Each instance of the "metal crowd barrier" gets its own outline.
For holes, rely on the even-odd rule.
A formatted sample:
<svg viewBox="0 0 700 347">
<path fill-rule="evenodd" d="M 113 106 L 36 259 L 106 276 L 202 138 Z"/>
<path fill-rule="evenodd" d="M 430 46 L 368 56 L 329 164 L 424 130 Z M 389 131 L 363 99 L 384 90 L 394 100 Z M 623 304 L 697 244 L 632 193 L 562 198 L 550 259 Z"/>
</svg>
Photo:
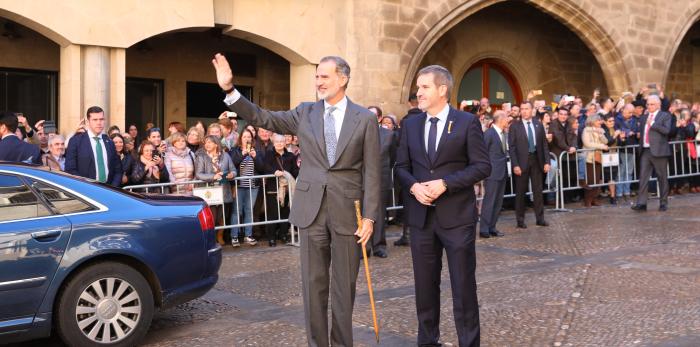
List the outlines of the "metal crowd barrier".
<svg viewBox="0 0 700 347">
<path fill-rule="evenodd" d="M 585 158 L 588 153 L 601 150 L 579 149 L 574 153 L 562 152 L 558 158 L 553 153 L 549 153 L 551 169 L 545 180 L 543 194 L 555 194 L 555 211 L 566 211 L 564 192 L 583 189 L 579 182 L 587 182 L 588 174 L 585 168 Z M 603 153 L 618 153 L 612 155 L 612 160 L 601 166 L 603 173 L 601 180 L 587 185 L 589 187 L 603 187 L 613 183 L 618 190 L 625 185 L 639 182 L 637 168 L 640 145 L 629 146 L 613 147 Z M 275 199 L 278 199 L 280 182 L 278 177 L 271 175 L 259 175 L 233 178 L 231 185 L 237 192 L 241 182 L 256 179 L 263 183 L 258 188 L 262 195 L 263 220 L 256 221 L 254 210 L 255 201 L 251 201 L 250 212 L 253 217 L 252 223 L 241 223 L 239 213 L 237 223 L 226 224 L 225 208 L 221 208 L 223 225 L 217 226 L 216 230 L 228 229 L 290 222 L 285 218 L 280 218 L 281 206 L 277 202 L 277 219 L 271 219 L 267 207 L 268 196 L 266 179 L 275 178 Z M 688 149 L 688 142 L 700 147 L 700 141 L 675 141 L 670 143 L 672 151 L 668 166 L 669 179 L 700 176 L 700 153 L 696 153 L 696 158 L 690 157 Z M 198 186 L 210 186 L 214 184 L 199 180 L 186 181 L 188 182 L 132 185 L 123 188 L 130 191 L 139 190 L 149 193 L 174 194 L 191 194 L 192 188 Z M 386 207 L 387 212 L 403 209 L 395 182 L 394 171 L 392 167 L 391 204 Z M 512 173 L 508 178 L 508 184 L 504 198 L 512 198 L 516 197 L 514 179 Z M 290 244 L 299 246 L 299 229 L 290 223 Z M 481 181 L 478 188 L 477 202 L 482 203 L 484 190 Z M 290 210 L 292 201 L 293 189 L 288 189 Z M 234 199 L 235 208 L 239 209 L 239 199 Z M 527 194 L 532 199 L 531 182 Z M 596 168 L 594 164 L 592 174 L 596 178 Z M 248 194 L 252 196 L 252 188 L 248 188 Z M 614 178 L 613 182 L 608 178 Z"/>
<path fill-rule="evenodd" d="M 238 228 L 253 226 L 283 223 L 289 223 L 288 218 L 281 218 L 282 207 L 279 202 L 279 192 L 280 182 L 279 178 L 271 174 L 266 175 L 242 176 L 229 180 L 232 191 L 234 195 L 234 200 L 231 207 L 233 213 L 233 208 L 240 212 L 240 199 L 235 195 L 239 192 L 239 188 L 243 188 L 241 192 L 247 192 L 250 202 L 249 206 L 244 206 L 250 214 L 252 222 L 242 223 L 240 213 L 234 213 L 237 217 L 236 223 L 232 223 L 224 208 L 219 208 L 222 218 L 223 224 L 215 227 L 216 230 L 221 230 L 230 229 L 238 231 Z M 219 185 L 219 183 L 213 183 L 200 180 L 190 180 L 192 181 L 151 184 L 131 185 L 123 187 L 124 190 L 151 193 L 192 195 L 193 187 L 214 187 Z M 241 182 L 249 182 L 253 180 L 259 180 L 258 192 L 256 198 L 262 194 L 262 210 L 263 220 L 256 220 L 255 208 L 256 200 L 252 199 L 253 191 L 253 187 L 240 187 Z M 267 180 L 271 178 L 275 178 L 274 197 L 277 201 L 277 219 L 272 219 L 268 210 L 267 200 L 271 194 L 267 194 L 268 187 Z M 298 229 L 290 224 L 290 244 L 294 245 L 298 245 Z M 289 196 L 288 203 L 291 210 L 293 190 L 288 187 L 287 193 Z M 212 206 L 222 206 L 220 203 Z"/>
<path fill-rule="evenodd" d="M 558 193 L 558 205 L 564 208 L 564 192 L 574 190 L 585 189 L 580 185 L 581 181 L 587 182 L 594 181 L 586 186 L 594 188 L 615 185 L 616 190 L 639 182 L 638 171 L 638 162 L 641 154 L 639 145 L 611 147 L 606 151 L 591 149 L 579 149 L 574 153 L 562 152 L 558 160 L 560 168 L 566 162 L 568 167 L 575 166 L 575 173 L 570 171 L 565 175 L 565 170 L 559 170 L 559 182 L 562 183 Z M 696 158 L 692 158 L 688 149 L 688 144 L 698 147 L 700 141 L 687 140 L 670 142 L 671 152 L 667 166 L 668 180 L 700 175 L 700 160 L 696 149 Z M 600 182 L 597 182 L 597 171 L 596 164 L 592 166 L 592 181 L 588 176 L 588 172 L 585 167 L 587 154 L 600 152 L 603 160 L 600 170 L 602 170 Z M 650 181 L 657 181 L 657 177 L 652 177 Z M 657 184 L 657 197 L 660 192 Z M 605 157 L 612 159 L 606 161 Z M 571 180 L 575 174 L 575 180 Z"/>
</svg>

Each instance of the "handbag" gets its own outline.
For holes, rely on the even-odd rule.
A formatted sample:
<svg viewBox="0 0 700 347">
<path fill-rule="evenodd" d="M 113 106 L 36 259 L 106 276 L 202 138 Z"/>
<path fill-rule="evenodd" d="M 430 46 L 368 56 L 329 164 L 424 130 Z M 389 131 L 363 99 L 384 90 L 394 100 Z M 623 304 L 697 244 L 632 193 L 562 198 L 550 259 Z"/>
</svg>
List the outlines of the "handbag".
<svg viewBox="0 0 700 347">
<path fill-rule="evenodd" d="M 692 138 L 688 138 L 686 143 L 688 152 L 688 156 L 692 159 L 697 159 L 698 157 L 697 155 L 699 144 L 696 144 L 694 140 Z"/>
</svg>

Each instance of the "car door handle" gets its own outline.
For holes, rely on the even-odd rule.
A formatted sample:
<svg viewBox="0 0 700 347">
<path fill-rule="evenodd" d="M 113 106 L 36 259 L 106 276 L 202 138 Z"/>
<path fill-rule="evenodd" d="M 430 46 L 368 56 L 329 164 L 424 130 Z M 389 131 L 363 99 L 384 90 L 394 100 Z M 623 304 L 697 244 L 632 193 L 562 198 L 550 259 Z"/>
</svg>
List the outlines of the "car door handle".
<svg viewBox="0 0 700 347">
<path fill-rule="evenodd" d="M 45 241 L 48 239 L 52 239 L 56 238 L 61 235 L 61 230 L 55 229 L 56 230 L 40 231 L 31 233 L 32 238 L 38 241 Z"/>
</svg>

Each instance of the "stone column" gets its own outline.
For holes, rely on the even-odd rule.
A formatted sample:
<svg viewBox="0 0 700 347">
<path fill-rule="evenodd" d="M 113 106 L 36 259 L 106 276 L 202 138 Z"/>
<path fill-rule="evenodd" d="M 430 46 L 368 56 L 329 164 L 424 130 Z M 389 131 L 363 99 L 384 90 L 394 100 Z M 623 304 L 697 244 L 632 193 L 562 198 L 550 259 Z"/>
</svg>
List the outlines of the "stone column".
<svg viewBox="0 0 700 347">
<path fill-rule="evenodd" d="M 124 48 L 112 48 L 110 54 L 110 77 L 109 81 L 110 89 L 109 115 L 110 119 L 109 126 L 114 125 L 119 126 L 122 131 L 125 131 L 126 122 L 125 117 L 125 92 L 126 86 L 125 82 L 126 76 L 126 57 Z"/>
<path fill-rule="evenodd" d="M 81 84 L 82 66 L 81 46 L 72 44 L 61 48 L 60 55 L 59 94 L 59 115 L 58 120 L 59 132 L 65 136 L 72 134 L 75 130 L 79 123 L 84 111 L 82 107 L 82 88 Z"/>
<path fill-rule="evenodd" d="M 111 59 L 110 48 L 94 46 L 84 46 L 82 50 L 83 104 L 82 108 L 83 112 L 92 106 L 98 106 L 105 110 L 105 117 L 107 126 L 111 125 L 110 88 L 110 77 L 111 73 L 110 64 Z"/>
<path fill-rule="evenodd" d="M 290 108 L 293 108 L 297 106 L 302 102 L 317 101 L 316 94 L 315 82 L 316 64 L 310 64 L 296 65 L 290 64 Z"/>
</svg>

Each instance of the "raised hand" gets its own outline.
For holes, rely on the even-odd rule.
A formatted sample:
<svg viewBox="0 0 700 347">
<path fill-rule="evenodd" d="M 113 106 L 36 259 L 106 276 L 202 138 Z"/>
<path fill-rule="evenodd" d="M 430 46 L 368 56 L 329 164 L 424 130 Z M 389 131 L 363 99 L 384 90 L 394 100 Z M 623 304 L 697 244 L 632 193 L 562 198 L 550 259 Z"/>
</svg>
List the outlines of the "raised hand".
<svg viewBox="0 0 700 347">
<path fill-rule="evenodd" d="M 219 85 L 222 90 L 228 90 L 233 89 L 233 76 L 232 71 L 228 62 L 226 58 L 221 53 L 217 53 L 212 60 L 212 63 L 216 71 L 217 81 Z"/>
</svg>

